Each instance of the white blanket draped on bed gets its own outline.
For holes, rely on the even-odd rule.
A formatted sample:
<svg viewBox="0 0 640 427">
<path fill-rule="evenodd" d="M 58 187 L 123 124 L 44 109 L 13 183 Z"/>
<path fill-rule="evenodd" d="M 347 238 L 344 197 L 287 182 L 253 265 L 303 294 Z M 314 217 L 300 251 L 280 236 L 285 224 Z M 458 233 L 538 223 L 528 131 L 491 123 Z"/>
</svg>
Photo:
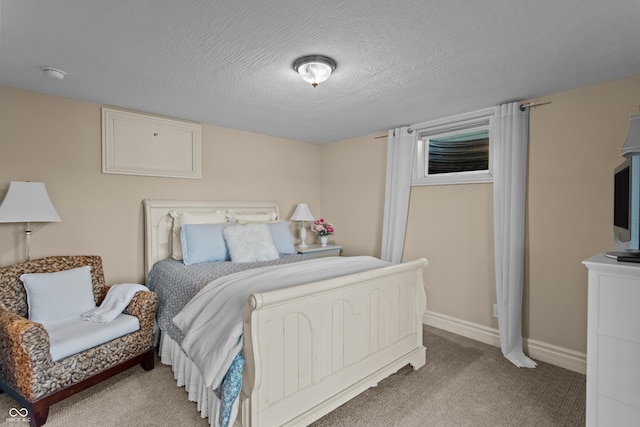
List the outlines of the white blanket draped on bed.
<svg viewBox="0 0 640 427">
<path fill-rule="evenodd" d="M 243 325 L 242 310 L 251 293 L 268 291 L 388 266 L 390 264 L 376 258 L 365 256 L 356 257 L 327 257 L 290 264 L 272 266 L 248 270 L 222 277 L 213 281 L 202 289 L 173 320 L 185 335 L 181 345 L 184 352 L 198 367 L 208 387 L 217 389 L 235 356 L 242 348 L 242 339 Z"/>
</svg>

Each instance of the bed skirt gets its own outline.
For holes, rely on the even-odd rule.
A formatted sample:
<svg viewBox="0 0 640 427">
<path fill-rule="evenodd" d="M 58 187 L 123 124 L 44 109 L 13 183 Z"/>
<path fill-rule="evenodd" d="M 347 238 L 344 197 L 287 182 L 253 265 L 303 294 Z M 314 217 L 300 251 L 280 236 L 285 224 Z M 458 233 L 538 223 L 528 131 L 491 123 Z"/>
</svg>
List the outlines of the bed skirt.
<svg viewBox="0 0 640 427">
<path fill-rule="evenodd" d="M 198 411 L 200 412 L 202 418 L 209 418 L 209 424 L 213 427 L 219 427 L 218 416 L 220 408 L 220 400 L 212 390 L 206 386 L 199 370 L 192 360 L 187 357 L 180 347 L 180 345 L 170 338 L 167 334 L 163 333 L 160 340 L 160 353 L 161 363 L 167 365 L 171 366 L 177 385 L 181 387 L 184 386 L 185 390 L 188 394 L 189 401 L 196 402 Z M 235 420 L 238 412 L 239 399 L 236 399 L 232 409 L 230 420 Z"/>
</svg>

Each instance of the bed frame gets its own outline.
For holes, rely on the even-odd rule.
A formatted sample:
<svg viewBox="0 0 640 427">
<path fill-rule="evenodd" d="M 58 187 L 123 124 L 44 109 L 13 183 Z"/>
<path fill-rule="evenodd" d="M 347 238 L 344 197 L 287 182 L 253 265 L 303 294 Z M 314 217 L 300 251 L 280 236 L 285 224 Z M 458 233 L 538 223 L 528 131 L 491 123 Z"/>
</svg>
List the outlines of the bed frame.
<svg viewBox="0 0 640 427">
<path fill-rule="evenodd" d="M 426 349 L 423 345 L 422 319 L 426 304 L 423 282 L 423 269 L 428 264 L 424 258 L 414 261 L 281 290 L 252 294 L 244 310 L 244 353 L 246 361 L 238 416 L 235 426 L 297 426 L 310 424 L 408 364 L 417 370 L 425 364 Z M 170 256 L 172 221 L 168 211 L 207 212 L 232 209 L 244 213 L 279 212 L 275 202 L 245 202 L 147 200 L 143 200 L 145 223 L 145 266 L 147 275 L 154 263 Z"/>
</svg>

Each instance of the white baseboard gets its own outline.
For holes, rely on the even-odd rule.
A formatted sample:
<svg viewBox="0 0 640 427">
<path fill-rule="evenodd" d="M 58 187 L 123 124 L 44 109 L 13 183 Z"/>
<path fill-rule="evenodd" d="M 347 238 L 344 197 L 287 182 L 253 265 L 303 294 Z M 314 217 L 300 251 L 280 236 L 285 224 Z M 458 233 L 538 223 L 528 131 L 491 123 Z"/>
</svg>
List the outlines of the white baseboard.
<svg viewBox="0 0 640 427">
<path fill-rule="evenodd" d="M 500 347 L 499 331 L 493 328 L 427 310 L 423 318 L 423 323 L 429 326 L 441 329 L 475 340 L 498 347 Z M 586 374 L 586 354 L 550 344 L 527 338 L 523 338 L 523 343 L 524 351 L 533 359 L 552 364 L 582 374 Z"/>
</svg>

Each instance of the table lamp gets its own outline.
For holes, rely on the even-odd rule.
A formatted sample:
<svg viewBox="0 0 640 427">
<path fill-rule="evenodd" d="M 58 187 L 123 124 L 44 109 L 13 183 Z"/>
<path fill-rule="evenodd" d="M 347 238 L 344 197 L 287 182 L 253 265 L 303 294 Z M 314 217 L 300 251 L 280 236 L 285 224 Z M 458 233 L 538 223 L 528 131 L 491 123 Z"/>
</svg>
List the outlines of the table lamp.
<svg viewBox="0 0 640 427">
<path fill-rule="evenodd" d="M 301 222 L 300 231 L 300 238 L 301 242 L 299 246 L 301 248 L 305 248 L 309 246 L 305 243 L 306 235 L 305 222 L 310 221 L 314 221 L 314 217 L 311 213 L 307 204 L 298 204 L 294 212 L 290 218 L 291 221 L 297 221 Z"/>
<path fill-rule="evenodd" d="M 28 262 L 30 259 L 30 236 L 32 230 L 30 226 L 30 222 L 60 222 L 61 218 L 54 207 L 49 197 L 44 183 L 36 182 L 30 182 L 12 181 L 6 194 L 0 206 L 0 223 L 26 223 L 25 233 L 26 239 L 26 257 Z"/>
</svg>

